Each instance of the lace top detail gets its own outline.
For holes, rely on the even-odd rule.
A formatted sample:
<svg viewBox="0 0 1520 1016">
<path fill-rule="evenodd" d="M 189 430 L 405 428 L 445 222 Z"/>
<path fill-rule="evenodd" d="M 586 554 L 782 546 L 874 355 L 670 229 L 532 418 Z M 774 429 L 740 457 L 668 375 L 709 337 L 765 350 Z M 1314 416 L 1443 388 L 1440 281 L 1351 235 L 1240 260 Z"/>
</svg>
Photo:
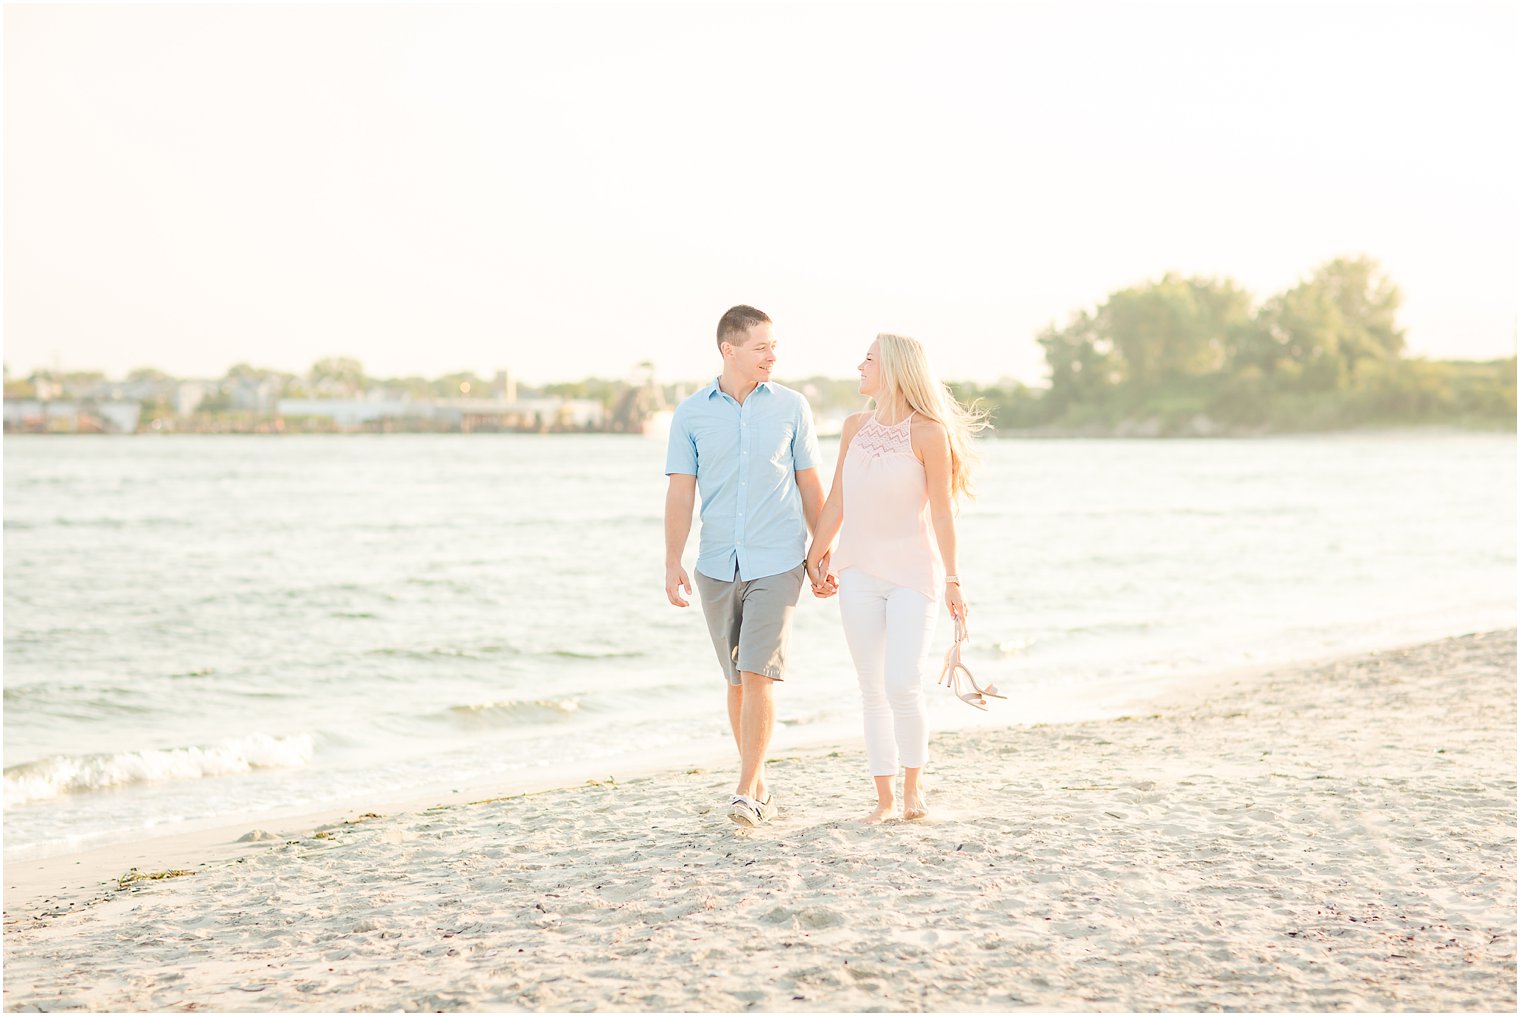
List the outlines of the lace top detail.
<svg viewBox="0 0 1520 1016">
<path fill-rule="evenodd" d="M 876 459 L 888 455 L 904 454 L 912 455 L 911 434 L 912 413 L 908 418 L 893 426 L 883 424 L 873 415 L 860 426 L 853 440 L 848 454 L 853 454 L 858 450 L 866 459 Z"/>
<path fill-rule="evenodd" d="M 839 573 L 854 567 L 892 584 L 918 590 L 931 600 L 938 600 L 943 574 L 929 511 L 926 471 L 912 449 L 912 415 L 895 425 L 884 425 L 872 415 L 857 429 L 846 452 L 844 463 L 844 514 L 839 545 L 832 561 Z"/>
</svg>

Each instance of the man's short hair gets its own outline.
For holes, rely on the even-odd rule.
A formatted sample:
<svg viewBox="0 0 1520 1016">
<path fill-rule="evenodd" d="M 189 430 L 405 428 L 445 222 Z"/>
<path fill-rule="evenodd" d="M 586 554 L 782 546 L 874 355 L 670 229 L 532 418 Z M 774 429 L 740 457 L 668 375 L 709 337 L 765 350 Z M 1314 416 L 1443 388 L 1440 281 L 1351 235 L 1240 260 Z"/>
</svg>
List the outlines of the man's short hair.
<svg viewBox="0 0 1520 1016">
<path fill-rule="evenodd" d="M 737 305 L 725 312 L 717 326 L 717 341 L 720 351 L 724 341 L 736 346 L 742 345 L 747 337 L 747 332 L 752 326 L 762 323 L 771 323 L 771 319 L 762 311 L 747 305 Z"/>
</svg>

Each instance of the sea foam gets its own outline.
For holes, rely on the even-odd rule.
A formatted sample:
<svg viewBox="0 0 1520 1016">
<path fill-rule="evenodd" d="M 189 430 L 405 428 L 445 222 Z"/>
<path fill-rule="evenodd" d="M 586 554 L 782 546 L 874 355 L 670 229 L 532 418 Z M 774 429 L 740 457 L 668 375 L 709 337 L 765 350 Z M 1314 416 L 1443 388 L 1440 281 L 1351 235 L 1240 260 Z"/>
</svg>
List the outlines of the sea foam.
<svg viewBox="0 0 1520 1016">
<path fill-rule="evenodd" d="M 183 781 L 236 774 L 262 768 L 296 768 L 310 763 L 314 753 L 314 740 L 309 734 L 278 736 L 258 733 L 241 737 L 227 738 L 210 745 L 120 753 L 74 756 L 58 755 L 6 768 L 4 772 L 4 803 L 7 808 L 72 793 L 105 790 L 137 784 Z"/>
</svg>

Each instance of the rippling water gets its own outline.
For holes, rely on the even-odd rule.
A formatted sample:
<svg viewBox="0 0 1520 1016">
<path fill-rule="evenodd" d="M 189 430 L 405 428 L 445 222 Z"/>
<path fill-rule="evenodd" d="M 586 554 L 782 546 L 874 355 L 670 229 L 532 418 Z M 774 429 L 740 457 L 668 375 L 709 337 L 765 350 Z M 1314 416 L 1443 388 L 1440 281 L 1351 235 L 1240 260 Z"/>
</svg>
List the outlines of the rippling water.
<svg viewBox="0 0 1520 1016">
<path fill-rule="evenodd" d="M 721 685 L 697 606 L 682 612 L 663 602 L 663 445 L 642 439 L 605 436 L 388 435 L 331 437 L 5 438 L 5 836 L 7 857 L 39 856 L 151 834 L 454 786 L 567 773 L 600 759 L 710 753 L 728 738 Z M 962 573 L 973 609 L 973 669 L 1016 694 L 990 717 L 933 694 L 935 726 L 1059 719 L 1098 707 L 1101 688 L 1134 687 L 1190 671 L 1310 657 L 1515 623 L 1515 438 L 1506 435 L 1403 435 L 1190 442 L 983 442 L 978 501 L 961 518 Z M 804 600 L 781 704 L 777 747 L 855 730 L 856 694 L 833 603 Z"/>
</svg>

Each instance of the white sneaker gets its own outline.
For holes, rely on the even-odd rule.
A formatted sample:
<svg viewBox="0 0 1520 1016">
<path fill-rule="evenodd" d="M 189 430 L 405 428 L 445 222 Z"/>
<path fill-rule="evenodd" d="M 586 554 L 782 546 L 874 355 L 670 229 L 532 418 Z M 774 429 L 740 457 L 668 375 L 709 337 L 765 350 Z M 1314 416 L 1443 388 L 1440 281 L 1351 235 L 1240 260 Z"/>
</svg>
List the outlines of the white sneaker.
<svg viewBox="0 0 1520 1016">
<path fill-rule="evenodd" d="M 729 806 L 728 815 L 731 821 L 741 826 L 755 827 L 759 825 L 765 820 L 762 805 L 750 798 L 739 795 L 733 795 Z"/>
<path fill-rule="evenodd" d="M 778 810 L 775 800 L 774 792 L 770 792 L 764 801 L 758 802 L 761 812 L 762 820 L 768 822 L 774 819 L 778 815 Z"/>
</svg>

